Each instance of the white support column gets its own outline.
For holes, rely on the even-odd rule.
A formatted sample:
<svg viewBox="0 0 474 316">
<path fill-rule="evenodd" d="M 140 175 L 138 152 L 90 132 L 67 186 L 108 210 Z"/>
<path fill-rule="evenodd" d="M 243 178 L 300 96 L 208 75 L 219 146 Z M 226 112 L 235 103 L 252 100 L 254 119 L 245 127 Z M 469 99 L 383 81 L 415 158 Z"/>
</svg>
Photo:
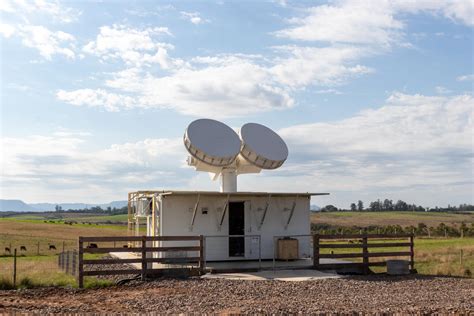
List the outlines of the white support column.
<svg viewBox="0 0 474 316">
<path fill-rule="evenodd" d="M 223 169 L 221 173 L 221 186 L 220 191 L 223 192 L 237 192 L 237 175 L 235 169 Z"/>
</svg>

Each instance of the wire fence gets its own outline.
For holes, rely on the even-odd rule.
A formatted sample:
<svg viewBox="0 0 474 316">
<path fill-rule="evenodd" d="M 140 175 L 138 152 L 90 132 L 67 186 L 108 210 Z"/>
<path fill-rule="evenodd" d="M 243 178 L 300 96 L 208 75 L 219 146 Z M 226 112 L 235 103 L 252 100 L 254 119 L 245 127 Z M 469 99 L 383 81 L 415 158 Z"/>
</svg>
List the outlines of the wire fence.
<svg viewBox="0 0 474 316">
<path fill-rule="evenodd" d="M 42 239 L 38 241 L 32 240 L 27 242 L 14 240 L 6 241 L 0 241 L 0 280 L 8 282 L 12 284 L 19 285 L 29 286 L 34 283 L 36 285 L 70 285 L 74 284 L 74 277 L 65 273 L 58 267 L 58 262 L 59 254 L 63 252 L 72 251 L 77 248 L 77 241 L 73 240 L 48 240 Z"/>
</svg>

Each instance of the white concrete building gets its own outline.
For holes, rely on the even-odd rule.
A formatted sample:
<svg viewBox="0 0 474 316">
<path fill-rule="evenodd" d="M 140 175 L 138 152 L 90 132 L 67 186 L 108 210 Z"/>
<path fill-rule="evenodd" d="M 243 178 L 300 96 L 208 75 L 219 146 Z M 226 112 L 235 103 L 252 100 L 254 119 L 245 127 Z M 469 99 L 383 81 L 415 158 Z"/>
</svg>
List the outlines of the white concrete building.
<svg viewBox="0 0 474 316">
<path fill-rule="evenodd" d="M 273 259 L 274 250 L 274 243 L 277 238 L 284 236 L 310 235 L 310 197 L 314 195 L 323 195 L 327 193 L 278 193 L 256 192 L 226 192 L 192 191 L 141 191 L 129 193 L 129 203 L 131 210 L 131 225 L 130 229 L 139 232 L 140 218 L 146 227 L 148 236 L 187 236 L 204 235 L 206 240 L 205 249 L 206 260 L 213 261 L 242 260 Z M 308 258 L 312 255 L 308 238 L 300 238 L 298 252 L 298 258 Z M 163 242 L 165 246 L 183 246 L 178 242 Z M 190 255 L 185 253 L 172 253 L 173 257 L 185 256 Z"/>
</svg>

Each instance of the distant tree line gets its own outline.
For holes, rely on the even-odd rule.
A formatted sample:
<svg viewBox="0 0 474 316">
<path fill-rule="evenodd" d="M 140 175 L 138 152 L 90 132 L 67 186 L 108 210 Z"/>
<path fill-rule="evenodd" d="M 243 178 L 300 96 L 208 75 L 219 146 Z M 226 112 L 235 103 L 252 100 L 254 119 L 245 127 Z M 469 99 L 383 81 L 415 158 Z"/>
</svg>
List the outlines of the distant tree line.
<svg viewBox="0 0 474 316">
<path fill-rule="evenodd" d="M 461 204 L 458 206 L 453 206 L 449 205 L 445 208 L 437 207 L 431 208 L 427 208 L 414 204 L 410 204 L 404 201 L 398 200 L 395 204 L 393 200 L 387 199 L 381 200 L 379 199 L 369 203 L 368 207 L 364 209 L 364 203 L 360 200 L 356 203 L 351 203 L 349 209 L 340 209 L 332 205 L 327 205 L 323 207 L 320 211 L 324 212 L 345 211 L 371 211 L 375 212 L 388 211 L 400 211 L 423 212 L 427 211 L 432 212 L 470 212 L 474 211 L 474 205 L 466 204 Z"/>
<path fill-rule="evenodd" d="M 73 209 L 63 210 L 61 206 L 57 205 L 55 207 L 55 211 L 58 212 L 64 212 L 85 213 L 97 213 L 106 215 L 110 215 L 127 214 L 128 212 L 128 208 L 127 206 L 120 208 L 113 207 L 108 207 L 105 209 L 103 209 L 99 206 L 95 206 L 90 208 L 78 209 Z"/>
<path fill-rule="evenodd" d="M 417 236 L 440 237 L 474 237 L 474 222 L 467 226 L 465 222 L 458 225 L 453 225 L 449 226 L 441 222 L 437 227 L 428 227 L 425 223 L 420 223 L 416 226 L 411 225 L 403 227 L 399 225 L 386 225 L 382 226 L 372 225 L 367 227 L 353 226 L 350 227 L 336 226 L 323 223 L 311 223 L 311 229 L 313 233 L 324 234 L 357 234 L 365 232 L 369 234 L 390 234 L 411 233 Z"/>
</svg>

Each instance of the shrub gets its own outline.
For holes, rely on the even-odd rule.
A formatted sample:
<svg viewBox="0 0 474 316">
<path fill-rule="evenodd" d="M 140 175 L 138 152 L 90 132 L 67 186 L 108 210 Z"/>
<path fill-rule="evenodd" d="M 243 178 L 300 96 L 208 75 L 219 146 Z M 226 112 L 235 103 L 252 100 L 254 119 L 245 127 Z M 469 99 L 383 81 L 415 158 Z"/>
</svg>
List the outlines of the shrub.
<svg viewBox="0 0 474 316">
<path fill-rule="evenodd" d="M 24 277 L 20 280 L 19 287 L 20 288 L 32 288 L 36 286 L 34 282 L 29 278 L 28 277 Z"/>
<path fill-rule="evenodd" d="M 7 278 L 3 277 L 1 278 L 0 279 L 0 290 L 9 290 L 14 289 L 13 282 Z"/>
</svg>

